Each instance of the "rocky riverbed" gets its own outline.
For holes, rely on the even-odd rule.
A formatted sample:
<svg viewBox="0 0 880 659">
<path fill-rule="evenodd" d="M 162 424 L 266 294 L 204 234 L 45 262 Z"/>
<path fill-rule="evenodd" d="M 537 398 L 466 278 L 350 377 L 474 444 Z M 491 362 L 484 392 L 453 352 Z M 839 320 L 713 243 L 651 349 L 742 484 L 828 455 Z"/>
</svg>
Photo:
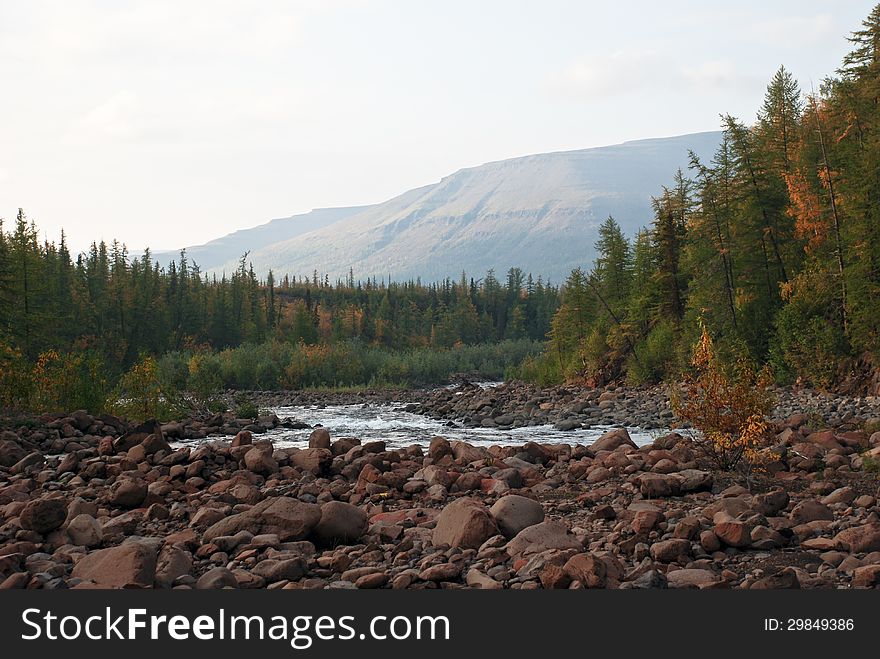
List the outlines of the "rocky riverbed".
<svg viewBox="0 0 880 659">
<path fill-rule="evenodd" d="M 880 515 L 877 468 L 880 457 L 880 432 L 871 433 L 872 401 L 808 399 L 794 393 L 780 401 L 778 420 L 774 450 L 748 490 L 733 475 L 713 470 L 691 438 L 667 432 L 646 446 L 636 446 L 625 429 L 613 429 L 589 445 L 532 442 L 509 446 L 478 446 L 437 437 L 427 446 L 388 447 L 384 442 L 332 436 L 324 427 L 313 430 L 307 448 L 278 448 L 261 435 L 288 423 L 272 415 L 255 420 L 219 415 L 207 419 L 135 426 L 111 416 L 93 417 L 82 412 L 7 422 L 0 436 L 0 588 L 510 588 L 859 588 L 880 586 Z M 615 411 L 633 405 L 664 412 L 660 393 L 643 403 L 627 390 L 535 392 L 515 383 L 505 389 L 426 392 L 408 402 L 425 411 L 484 427 L 488 418 L 497 426 L 585 417 L 595 424 L 592 408 Z"/>
</svg>

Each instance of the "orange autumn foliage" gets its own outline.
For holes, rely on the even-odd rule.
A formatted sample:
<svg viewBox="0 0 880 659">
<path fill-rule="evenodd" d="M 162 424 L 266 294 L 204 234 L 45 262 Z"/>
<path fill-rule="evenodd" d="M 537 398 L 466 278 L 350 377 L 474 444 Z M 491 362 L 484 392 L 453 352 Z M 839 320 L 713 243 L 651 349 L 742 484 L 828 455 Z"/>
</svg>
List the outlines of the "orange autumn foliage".
<svg viewBox="0 0 880 659">
<path fill-rule="evenodd" d="M 701 434 L 694 440 L 719 469 L 733 470 L 743 462 L 750 469 L 762 462 L 762 452 L 773 436 L 768 418 L 772 405 L 772 397 L 767 390 L 772 380 L 767 368 L 757 373 L 746 360 L 739 360 L 732 369 L 725 369 L 716 355 L 712 340 L 704 326 L 700 340 L 695 345 L 692 360 L 693 371 L 685 379 L 680 389 L 672 394 L 673 410 L 679 418 L 692 424 Z"/>
</svg>

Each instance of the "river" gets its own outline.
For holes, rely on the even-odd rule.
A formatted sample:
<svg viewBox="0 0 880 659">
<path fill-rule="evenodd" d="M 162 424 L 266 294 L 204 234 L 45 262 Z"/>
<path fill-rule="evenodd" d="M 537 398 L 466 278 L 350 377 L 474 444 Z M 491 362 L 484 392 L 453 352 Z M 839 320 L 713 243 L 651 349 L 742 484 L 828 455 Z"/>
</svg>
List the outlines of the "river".
<svg viewBox="0 0 880 659">
<path fill-rule="evenodd" d="M 520 445 L 529 441 L 544 443 L 590 444 L 613 426 L 599 426 L 571 431 L 561 431 L 547 425 L 526 427 L 504 430 L 493 428 L 468 428 L 404 411 L 403 404 L 367 404 L 291 407 L 280 407 L 272 410 L 281 419 L 292 417 L 314 426 L 319 424 L 327 428 L 333 437 L 355 437 L 364 442 L 376 440 L 384 441 L 389 449 L 417 444 L 427 447 L 432 438 L 439 435 L 451 440 L 462 440 L 477 446 L 502 445 Z M 310 429 L 295 430 L 284 428 L 278 428 L 263 434 L 259 438 L 271 439 L 276 447 L 307 447 Z M 637 428 L 628 428 L 631 437 L 636 444 L 641 446 L 652 442 L 661 433 L 656 430 L 648 431 Z"/>
</svg>

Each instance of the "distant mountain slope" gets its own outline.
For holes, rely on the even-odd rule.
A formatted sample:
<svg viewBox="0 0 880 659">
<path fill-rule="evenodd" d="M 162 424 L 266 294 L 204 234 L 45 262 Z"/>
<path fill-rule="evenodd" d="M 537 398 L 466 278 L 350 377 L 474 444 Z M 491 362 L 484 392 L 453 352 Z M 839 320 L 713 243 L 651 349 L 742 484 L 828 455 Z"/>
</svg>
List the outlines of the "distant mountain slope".
<svg viewBox="0 0 880 659">
<path fill-rule="evenodd" d="M 419 277 L 426 282 L 459 275 L 463 270 L 479 278 L 491 267 L 500 275 L 513 266 L 558 282 L 566 277 L 573 267 L 592 265 L 598 225 L 612 214 L 629 236 L 652 221 L 651 197 L 658 194 L 663 184 L 671 184 L 676 168 L 687 169 L 689 148 L 705 159 L 710 159 L 721 138 L 717 131 L 675 137 L 634 141 L 613 146 L 519 157 L 460 170 L 437 183 L 412 190 L 386 202 L 362 208 L 323 227 L 284 240 L 256 246 L 235 235 L 222 239 L 238 246 L 237 252 L 213 270 L 231 272 L 241 251 L 251 249 L 249 257 L 258 273 L 309 275 L 315 270 L 333 279 L 344 278 L 352 267 L 356 278 L 374 277 L 401 280 Z"/>
<path fill-rule="evenodd" d="M 222 270 L 230 271 L 228 264 L 232 263 L 236 264 L 244 252 L 259 250 L 327 226 L 367 209 L 369 206 L 315 209 L 307 213 L 284 218 L 274 219 L 264 224 L 248 229 L 239 230 L 205 244 L 186 248 L 188 258 L 198 264 L 203 271 Z M 180 250 L 157 252 L 152 255 L 162 263 L 177 258 Z"/>
</svg>

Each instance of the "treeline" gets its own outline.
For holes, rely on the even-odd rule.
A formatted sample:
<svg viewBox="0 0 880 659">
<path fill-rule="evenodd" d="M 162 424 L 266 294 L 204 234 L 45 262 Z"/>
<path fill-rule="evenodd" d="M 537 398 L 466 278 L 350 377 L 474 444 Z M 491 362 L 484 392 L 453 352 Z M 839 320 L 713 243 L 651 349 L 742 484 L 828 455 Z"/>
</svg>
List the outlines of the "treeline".
<svg viewBox="0 0 880 659">
<path fill-rule="evenodd" d="M 860 376 L 872 377 L 880 363 L 880 122 L 880 4 L 851 38 L 853 48 L 836 74 L 805 95 L 786 68 L 780 68 L 770 83 L 755 126 L 747 126 L 732 116 L 723 116 L 723 139 L 712 161 L 703 163 L 693 154 L 688 172 L 678 172 L 673 183 L 654 199 L 654 222 L 629 241 L 612 218 L 601 227 L 596 264 L 590 272 L 575 271 L 564 285 L 562 305 L 553 320 L 548 348 L 541 358 L 526 363 L 521 374 L 543 382 L 576 379 L 600 383 L 625 376 L 635 384 L 675 378 L 687 367 L 690 352 L 704 325 L 729 363 L 743 358 L 771 366 L 779 381 L 798 381 L 821 387 L 858 384 Z"/>
<path fill-rule="evenodd" d="M 122 244 L 93 244 L 87 252 L 72 257 L 63 233 L 59 243 L 38 240 L 38 228 L 20 211 L 8 232 L 0 220 L 0 406 L 42 408 L 75 404 L 95 410 L 127 371 L 151 357 L 167 367 L 156 369 L 169 392 L 172 384 L 204 389 L 209 381 L 214 387 L 350 386 L 383 383 L 401 386 L 443 381 L 453 374 L 472 370 L 499 377 L 514 360 L 538 352 L 560 301 L 558 288 L 513 268 L 501 282 L 491 271 L 479 280 L 466 277 L 425 285 L 418 281 L 399 283 L 355 280 L 354 273 L 335 283 L 315 272 L 311 277 L 257 278 L 245 255 L 231 276 L 208 277 L 182 252 L 179 259 L 163 267 L 148 252 L 133 259 Z M 173 364 L 176 358 L 192 369 L 185 378 Z M 499 352 L 498 344 L 511 348 Z"/>
<path fill-rule="evenodd" d="M 147 251 L 138 258 L 130 258 L 124 244 L 93 244 L 90 250 L 72 259 L 63 233 L 59 244 L 38 241 L 38 228 L 20 211 L 10 232 L 0 223 L 0 341 L 32 360 L 47 349 L 66 350 L 94 346 L 115 364 L 129 366 L 144 353 L 157 355 L 176 349 L 220 349 L 272 340 L 321 344 L 355 339 L 386 348 L 439 347 L 524 339 L 543 340 L 559 301 L 558 289 L 513 267 L 501 282 L 491 270 L 480 280 L 463 277 L 423 286 L 420 282 L 390 283 L 349 279 L 331 284 L 328 277 L 276 279 L 271 271 L 265 280 L 258 279 L 244 256 L 234 274 L 208 277 L 183 253 L 164 268 Z"/>
</svg>

